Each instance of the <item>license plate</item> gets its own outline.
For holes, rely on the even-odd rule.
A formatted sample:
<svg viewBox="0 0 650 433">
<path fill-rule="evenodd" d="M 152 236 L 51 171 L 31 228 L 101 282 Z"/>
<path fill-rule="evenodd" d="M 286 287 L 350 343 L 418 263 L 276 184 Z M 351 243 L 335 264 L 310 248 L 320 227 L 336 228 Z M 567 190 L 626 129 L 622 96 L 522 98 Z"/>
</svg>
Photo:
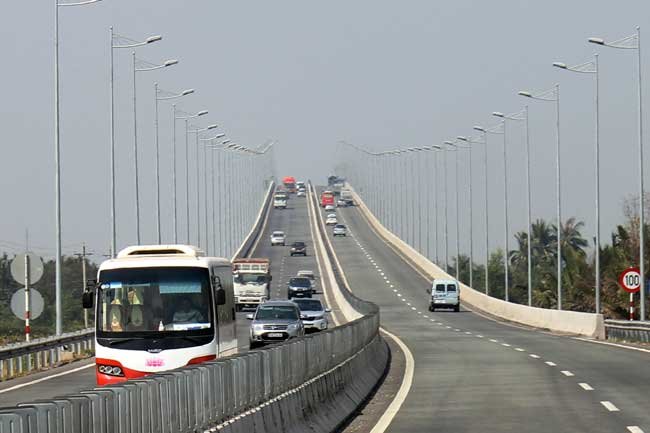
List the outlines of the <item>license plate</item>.
<svg viewBox="0 0 650 433">
<path fill-rule="evenodd" d="M 283 337 L 283 334 L 281 333 L 269 333 L 268 336 L 270 338 L 279 338 Z"/>
<path fill-rule="evenodd" d="M 435 303 L 446 303 L 446 300 L 435 300 Z"/>
</svg>

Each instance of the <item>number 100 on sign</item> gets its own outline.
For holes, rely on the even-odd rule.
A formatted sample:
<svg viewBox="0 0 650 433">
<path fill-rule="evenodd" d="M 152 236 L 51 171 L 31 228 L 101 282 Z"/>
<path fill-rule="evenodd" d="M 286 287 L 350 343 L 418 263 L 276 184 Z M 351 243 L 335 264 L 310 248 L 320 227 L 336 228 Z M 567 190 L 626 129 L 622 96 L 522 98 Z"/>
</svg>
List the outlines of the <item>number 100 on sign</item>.
<svg viewBox="0 0 650 433">
<path fill-rule="evenodd" d="M 637 293 L 640 289 L 640 270 L 635 267 L 630 267 L 623 271 L 619 276 L 619 283 L 622 288 L 629 293 Z"/>
</svg>

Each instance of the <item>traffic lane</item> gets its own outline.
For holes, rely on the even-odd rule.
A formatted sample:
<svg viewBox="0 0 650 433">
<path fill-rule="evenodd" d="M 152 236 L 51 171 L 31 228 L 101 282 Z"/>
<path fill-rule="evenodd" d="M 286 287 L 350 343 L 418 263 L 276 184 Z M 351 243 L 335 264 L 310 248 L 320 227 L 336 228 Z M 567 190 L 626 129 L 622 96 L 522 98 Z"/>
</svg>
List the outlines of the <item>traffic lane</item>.
<svg viewBox="0 0 650 433">
<path fill-rule="evenodd" d="M 61 367 L 36 373 L 23 377 L 14 379 L 0 383 L 0 407 L 14 406 L 21 403 L 25 403 L 40 399 L 50 399 L 65 394 L 74 393 L 95 387 L 95 358 L 89 359 L 71 363 Z"/>
<path fill-rule="evenodd" d="M 286 209 L 271 209 L 267 223 L 259 242 L 251 257 L 265 257 L 271 259 L 271 272 L 272 276 L 271 291 L 271 299 L 287 299 L 287 286 L 290 278 L 295 276 L 299 270 L 312 270 L 319 277 L 317 264 L 314 254 L 314 243 L 311 235 L 306 198 L 298 197 L 292 194 Z M 246 352 L 249 347 L 249 336 L 250 322 L 246 316 L 254 312 L 255 308 L 250 308 L 236 314 L 239 352 Z M 307 246 L 307 256 L 290 256 L 290 245 L 295 241 L 304 241 Z M 279 230 L 284 231 L 286 236 L 286 246 L 272 246 L 270 242 L 271 232 Z M 316 299 L 320 299 L 325 304 L 320 283 L 320 278 L 317 278 L 315 285 L 317 292 L 312 296 Z M 330 317 L 330 326 L 333 324 Z"/>
<path fill-rule="evenodd" d="M 579 389 L 598 396 L 603 401 L 611 401 L 617 406 L 625 406 L 626 417 L 646 425 L 650 425 L 650 417 L 648 413 L 646 400 L 650 392 L 650 369 L 648 365 L 650 353 L 579 340 L 569 336 L 560 336 L 507 323 L 500 322 L 474 313 L 455 313 L 450 310 L 443 310 L 428 314 L 456 329 L 477 333 L 513 348 L 540 357 L 535 359 L 544 365 L 572 374 L 571 379 Z M 405 285 L 401 291 L 402 297 L 418 308 L 426 308 L 428 304 L 428 294 L 425 289 L 430 285 L 428 281 L 407 264 L 390 269 L 391 274 L 404 273 L 403 279 L 410 278 L 414 284 Z M 389 252 L 386 257 L 376 258 L 388 267 L 392 266 L 398 256 L 380 239 L 371 230 L 361 215 L 356 210 L 345 216 L 352 225 L 363 234 L 365 230 L 376 239 L 375 249 L 383 249 Z M 588 385 L 588 390 L 583 389 L 582 385 Z M 369 242 L 374 242 L 370 236 Z"/>
<path fill-rule="evenodd" d="M 413 352 L 416 366 L 414 384 L 406 401 L 392 425 L 390 431 L 429 431 L 435 428 L 460 430 L 507 431 L 525 425 L 524 431 L 549 431 L 544 414 L 550 414 L 555 420 L 556 429 L 563 431 L 613 431 L 621 428 L 622 421 L 616 416 L 608 416 L 605 409 L 595 401 L 596 395 L 584 396 L 584 391 L 555 369 L 510 346 L 503 346 L 500 341 L 454 326 L 451 322 L 437 319 L 440 315 L 429 313 L 424 305 L 417 305 L 408 295 L 410 290 L 423 291 L 428 283 L 422 277 L 419 282 L 412 272 L 403 272 L 404 267 L 411 268 L 383 244 L 373 244 L 374 233 L 363 233 L 363 226 L 347 216 L 352 209 L 342 209 L 341 218 L 350 228 L 352 236 L 349 240 L 337 239 L 335 249 L 349 281 L 356 293 L 379 304 L 382 317 L 382 325 L 402 338 Z M 470 313 L 459 313 L 453 317 L 474 315 Z M 537 425 L 529 425 L 529 420 L 537 420 Z"/>
</svg>

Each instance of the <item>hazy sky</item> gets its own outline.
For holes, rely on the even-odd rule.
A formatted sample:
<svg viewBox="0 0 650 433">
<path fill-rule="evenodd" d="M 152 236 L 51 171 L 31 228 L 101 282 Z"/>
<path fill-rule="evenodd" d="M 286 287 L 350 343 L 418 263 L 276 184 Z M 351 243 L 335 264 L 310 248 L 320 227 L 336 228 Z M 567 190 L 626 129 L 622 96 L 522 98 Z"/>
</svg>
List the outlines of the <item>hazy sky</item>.
<svg viewBox="0 0 650 433">
<path fill-rule="evenodd" d="M 141 146 L 144 242 L 154 240 L 153 167 L 153 81 L 170 91 L 193 87 L 197 93 L 178 103 L 186 111 L 211 110 L 201 124 L 219 123 L 225 132 L 244 145 L 257 146 L 269 138 L 277 139 L 277 172 L 322 182 L 331 169 L 334 145 L 339 138 L 380 150 L 406 145 L 435 144 L 461 134 L 469 135 L 473 124 L 494 125 L 491 111 L 517 112 L 527 101 L 515 94 L 520 89 L 542 90 L 558 82 L 562 85 L 563 195 L 565 213 L 585 220 L 593 231 L 593 81 L 590 76 L 574 75 L 550 67 L 554 60 L 577 64 L 589 59 L 597 47 L 586 43 L 588 36 L 618 38 L 634 33 L 636 25 L 646 26 L 650 12 L 648 1 L 609 2 L 601 1 L 415 1 L 277 1 L 225 2 L 202 0 L 103 0 L 99 5 L 60 9 L 61 122 L 64 253 L 75 252 L 83 241 L 96 253 L 107 253 L 109 242 L 108 27 L 113 24 L 117 32 L 136 39 L 162 33 L 163 41 L 137 50 L 138 57 L 155 62 L 178 57 L 180 65 L 138 76 L 139 141 Z M 0 183 L 4 195 L 0 215 L 0 250 L 16 251 L 27 228 L 35 251 L 50 257 L 54 252 L 53 145 L 53 1 L 9 1 L 0 16 L 0 37 L 3 42 L 2 81 Z M 637 192 L 635 53 L 601 48 L 601 78 L 603 239 L 608 239 L 612 226 L 621 219 L 622 198 Z M 134 241 L 132 181 L 132 101 L 129 51 L 116 52 L 118 179 L 118 243 L 120 248 Z M 530 101 L 534 216 L 554 216 L 554 105 Z M 525 219 L 522 127 L 511 123 L 509 141 L 511 190 L 513 230 L 521 230 Z M 161 104 L 161 145 L 167 154 L 163 159 L 163 208 L 170 208 L 170 103 Z M 492 137 L 493 217 L 498 222 L 500 207 L 501 151 L 497 137 Z M 165 217 L 162 231 L 170 234 L 170 220 Z M 650 70 L 650 56 L 644 56 L 644 72 Z"/>
</svg>

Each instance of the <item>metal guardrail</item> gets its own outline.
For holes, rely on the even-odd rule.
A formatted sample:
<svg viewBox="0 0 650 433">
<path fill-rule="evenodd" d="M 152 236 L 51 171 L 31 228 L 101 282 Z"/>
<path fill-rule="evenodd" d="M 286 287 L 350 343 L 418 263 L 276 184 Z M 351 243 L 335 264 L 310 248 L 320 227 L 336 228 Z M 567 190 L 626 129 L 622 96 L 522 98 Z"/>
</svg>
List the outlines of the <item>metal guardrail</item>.
<svg viewBox="0 0 650 433">
<path fill-rule="evenodd" d="M 341 326 L 263 349 L 158 374 L 116 385 L 98 388 L 49 400 L 25 403 L 13 408 L 0 408 L 0 432 L 31 433 L 67 431 L 83 433 L 146 432 L 187 433 L 231 426 L 245 418 L 251 427 L 240 431 L 285 431 L 293 421 L 312 415 L 319 409 L 324 410 L 333 399 L 342 402 L 329 415 L 332 427 L 342 422 L 367 395 L 381 375 L 388 358 L 387 349 L 379 335 L 379 310 L 377 306 L 354 296 L 344 284 L 339 269 L 334 270 L 345 297 L 365 316 Z M 253 413 L 267 414 L 276 427 L 260 430 L 244 415 Z M 276 411 L 282 411 L 282 417 L 275 416 Z M 327 249 L 331 259 L 333 252 Z"/>
<path fill-rule="evenodd" d="M 84 330 L 67 333 L 57 336 L 53 336 L 36 339 L 29 342 L 17 343 L 0 347 L 0 379 L 4 380 L 37 370 L 57 365 L 69 357 L 73 357 L 94 349 L 94 329 L 90 328 Z"/>
<path fill-rule="evenodd" d="M 650 321 L 606 320 L 605 321 L 606 339 L 619 340 L 633 342 L 637 342 L 650 343 Z"/>
</svg>

